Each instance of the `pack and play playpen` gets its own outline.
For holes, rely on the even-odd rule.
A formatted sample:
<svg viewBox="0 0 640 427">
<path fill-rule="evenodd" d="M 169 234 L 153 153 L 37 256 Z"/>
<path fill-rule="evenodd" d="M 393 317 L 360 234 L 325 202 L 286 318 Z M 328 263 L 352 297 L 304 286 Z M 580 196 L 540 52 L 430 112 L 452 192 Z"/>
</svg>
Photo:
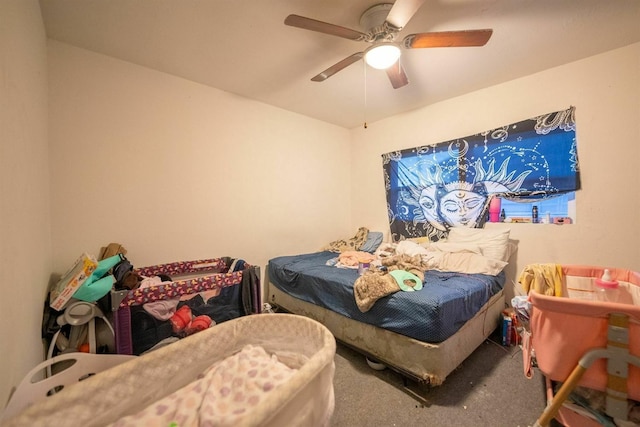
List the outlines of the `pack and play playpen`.
<svg viewBox="0 0 640 427">
<path fill-rule="evenodd" d="M 141 277 L 167 276 L 172 280 L 161 282 L 156 285 L 128 290 L 112 290 L 105 299 L 105 311 L 112 312 L 115 334 L 115 345 L 117 354 L 133 354 L 138 355 L 148 350 L 160 341 L 173 335 L 171 323 L 167 320 L 161 321 L 150 316 L 144 306 L 179 300 L 178 306 L 189 305 L 194 313 L 205 314 L 218 324 L 241 316 L 261 313 L 260 269 L 242 260 L 229 257 L 187 261 L 182 261 L 137 268 L 133 272 Z"/>
<path fill-rule="evenodd" d="M 640 403 L 640 273 L 622 269 L 610 269 L 611 277 L 619 283 L 616 301 L 600 301 L 596 296 L 596 280 L 603 276 L 605 268 L 590 266 L 561 265 L 562 288 L 561 296 L 552 296 L 534 292 L 529 293 L 530 311 L 530 341 L 525 346 L 525 371 L 530 368 L 527 363 L 532 355 L 538 368 L 546 376 L 550 404 L 535 425 L 547 425 L 554 417 L 566 426 L 592 426 L 607 425 L 605 419 L 589 415 L 596 412 L 583 411 L 572 401 L 572 391 L 578 387 L 607 393 L 602 406 L 605 417 L 618 426 L 626 425 L 629 413 Z M 554 391 L 552 387 L 555 383 L 562 386 Z"/>
</svg>

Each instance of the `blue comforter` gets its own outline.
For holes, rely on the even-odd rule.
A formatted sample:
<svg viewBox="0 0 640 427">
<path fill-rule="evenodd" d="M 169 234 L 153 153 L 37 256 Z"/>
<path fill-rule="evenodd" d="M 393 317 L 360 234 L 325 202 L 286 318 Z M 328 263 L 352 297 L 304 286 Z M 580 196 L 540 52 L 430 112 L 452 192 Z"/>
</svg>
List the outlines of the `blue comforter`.
<svg viewBox="0 0 640 427">
<path fill-rule="evenodd" d="M 437 343 L 444 341 L 459 330 L 467 320 L 471 319 L 486 302 L 503 288 L 505 281 L 504 271 L 497 276 L 433 271 L 426 271 L 422 290 L 413 292 L 398 292 L 378 300 L 370 310 L 364 313 L 360 312 L 356 304 L 353 292 L 353 285 L 359 275 L 356 270 L 327 266 L 325 262 L 338 255 L 329 251 L 292 256 L 284 256 L 271 259 L 268 264 L 269 281 L 282 291 L 296 298 L 325 308 L 355 320 L 373 325 L 405 335 L 424 342 Z"/>
</svg>

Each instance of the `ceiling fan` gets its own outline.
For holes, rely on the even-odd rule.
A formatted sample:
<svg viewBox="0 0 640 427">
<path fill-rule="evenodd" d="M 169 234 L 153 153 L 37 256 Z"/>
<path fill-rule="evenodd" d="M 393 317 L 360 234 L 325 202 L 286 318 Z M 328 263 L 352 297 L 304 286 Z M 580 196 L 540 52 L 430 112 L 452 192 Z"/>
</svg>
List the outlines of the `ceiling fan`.
<svg viewBox="0 0 640 427">
<path fill-rule="evenodd" d="M 402 87 L 408 84 L 408 78 L 399 60 L 401 53 L 401 47 L 406 49 L 444 47 L 461 47 L 484 46 L 492 35 L 493 29 L 464 30 L 458 31 L 430 32 L 411 34 L 404 37 L 401 43 L 396 42 L 397 35 L 422 5 L 425 0 L 397 0 L 394 4 L 385 3 L 372 6 L 361 15 L 360 25 L 366 32 L 359 31 L 293 14 L 289 15 L 284 21 L 286 25 L 336 36 L 356 41 L 364 41 L 372 45 L 363 51 L 352 54 L 313 77 L 311 81 L 318 82 L 323 81 L 345 68 L 363 58 L 372 67 L 385 70 L 394 89 Z"/>
</svg>

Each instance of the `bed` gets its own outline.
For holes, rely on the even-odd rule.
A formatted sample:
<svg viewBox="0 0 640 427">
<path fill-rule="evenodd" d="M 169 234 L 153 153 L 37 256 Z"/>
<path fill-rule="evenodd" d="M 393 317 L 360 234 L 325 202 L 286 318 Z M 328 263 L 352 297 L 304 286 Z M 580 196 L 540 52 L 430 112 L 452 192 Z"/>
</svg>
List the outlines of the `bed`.
<svg viewBox="0 0 640 427">
<path fill-rule="evenodd" d="M 323 325 L 305 317 L 288 314 L 256 314 L 231 320 L 139 357 L 130 360 L 65 387 L 59 392 L 34 402 L 25 408 L 12 405 L 12 399 L 3 414 L 2 426 L 43 426 L 56 425 L 88 427 L 114 425 L 176 425 L 183 427 L 192 425 L 245 426 L 328 426 L 335 406 L 333 386 L 335 339 Z M 291 373 L 277 384 L 275 376 L 259 383 L 264 374 L 271 375 L 271 369 L 256 372 L 230 367 L 229 363 L 247 351 L 259 349 Z M 29 374 L 21 384 L 28 389 L 22 394 L 19 388 L 14 395 L 30 395 L 31 381 Z M 205 396 L 193 410 L 194 391 Z M 209 377 L 210 373 L 216 374 L 208 386 L 200 381 Z M 255 384 L 264 384 L 260 395 L 256 395 Z M 111 357 L 115 355 L 84 355 L 92 358 Z M 59 357 L 73 357 L 69 354 Z"/>
<path fill-rule="evenodd" d="M 326 325 L 338 340 L 362 353 L 366 356 L 422 384 L 438 385 L 494 331 L 505 307 L 504 286 L 506 281 L 503 269 L 513 249 L 509 244 L 508 231 L 473 230 L 456 232 L 453 240 L 430 245 L 431 250 L 451 250 L 452 244 L 467 257 L 469 253 L 460 249 L 473 249 L 475 260 L 489 260 L 476 249 L 484 244 L 487 254 L 495 244 L 491 240 L 500 234 L 500 261 L 491 258 L 492 274 L 478 273 L 461 273 L 460 262 L 449 262 L 451 272 L 444 268 L 428 270 L 424 273 L 424 288 L 415 292 L 396 292 L 377 300 L 370 310 L 362 313 L 355 302 L 354 287 L 359 277 L 358 270 L 333 266 L 326 263 L 337 255 L 329 250 L 299 255 L 277 257 L 270 260 L 267 267 L 268 297 L 269 303 L 286 311 L 310 317 Z"/>
<path fill-rule="evenodd" d="M 188 304 L 194 315 L 205 315 L 218 324 L 238 317 L 261 312 L 260 269 L 238 258 L 222 257 L 217 258 L 188 261 L 182 261 L 137 268 L 133 271 L 140 277 L 165 277 L 169 279 L 152 286 L 140 287 L 130 290 L 112 290 L 101 303 L 106 312 L 111 312 L 115 333 L 115 352 L 119 354 L 130 354 L 139 355 L 149 350 L 162 341 L 177 336 L 170 321 L 156 318 L 149 314 L 150 310 L 144 310 L 151 305 L 179 299 L 178 307 Z"/>
</svg>

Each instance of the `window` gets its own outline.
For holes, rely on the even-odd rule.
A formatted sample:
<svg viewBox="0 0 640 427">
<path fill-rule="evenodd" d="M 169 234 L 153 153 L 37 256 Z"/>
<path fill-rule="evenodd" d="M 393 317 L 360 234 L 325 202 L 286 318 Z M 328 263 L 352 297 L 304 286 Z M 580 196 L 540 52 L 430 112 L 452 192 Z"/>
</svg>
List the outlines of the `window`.
<svg viewBox="0 0 640 427">
<path fill-rule="evenodd" d="M 569 192 L 550 198 L 535 200 L 512 201 L 505 198 L 501 198 L 501 209 L 503 210 L 508 221 L 513 218 L 531 218 L 534 205 L 538 208 L 538 216 L 539 220 L 546 220 L 547 216 L 553 220 L 553 218 L 563 218 L 570 217 L 575 223 L 575 192 Z"/>
</svg>

